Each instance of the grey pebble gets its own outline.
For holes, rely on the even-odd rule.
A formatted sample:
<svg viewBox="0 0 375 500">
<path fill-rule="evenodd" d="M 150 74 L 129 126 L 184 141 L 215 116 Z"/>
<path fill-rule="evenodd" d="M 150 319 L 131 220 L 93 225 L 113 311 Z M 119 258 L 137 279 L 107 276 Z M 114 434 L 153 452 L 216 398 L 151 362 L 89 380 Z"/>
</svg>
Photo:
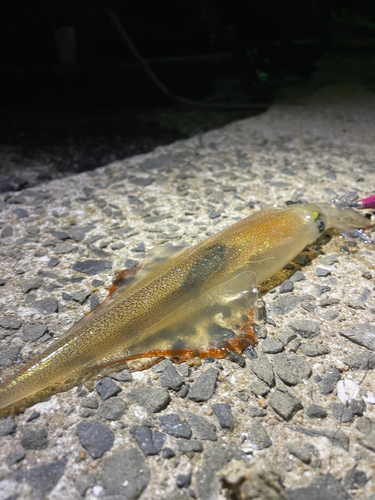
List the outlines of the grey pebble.
<svg viewBox="0 0 375 500">
<path fill-rule="evenodd" d="M 355 465 L 355 467 L 349 471 L 348 472 L 345 477 L 344 481 L 344 485 L 347 489 L 351 490 L 355 490 L 362 489 L 365 485 L 368 480 L 367 476 L 365 472 L 357 469 Z"/>
<path fill-rule="evenodd" d="M 35 225 L 30 225 L 32 226 L 28 226 L 26 230 L 27 233 L 32 236 L 36 236 L 40 231 L 39 227 Z"/>
<path fill-rule="evenodd" d="M 33 490 L 33 500 L 44 500 L 57 484 L 64 473 L 68 458 L 65 457 L 57 461 L 55 460 L 49 463 L 27 470 L 28 471 L 20 470 L 15 477 L 17 481 L 29 483 Z"/>
<path fill-rule="evenodd" d="M 7 456 L 5 460 L 5 461 L 9 468 L 10 467 L 15 464 L 21 461 L 25 458 L 26 454 L 27 453 L 23 450 L 18 450 L 16 451 L 10 452 Z"/>
<path fill-rule="evenodd" d="M 312 338 L 318 336 L 320 332 L 320 327 L 318 323 L 311 320 L 293 320 L 289 325 L 293 331 L 300 335 L 304 338 Z"/>
<path fill-rule="evenodd" d="M 306 279 L 305 275 L 300 271 L 296 271 L 291 277 L 290 280 L 293 282 L 298 282 Z"/>
<path fill-rule="evenodd" d="M 251 392 L 257 396 L 261 396 L 263 397 L 265 396 L 270 392 L 270 388 L 266 383 L 261 380 L 254 380 L 250 385 L 249 387 Z"/>
<path fill-rule="evenodd" d="M 82 290 L 77 292 L 76 292 L 71 295 L 72 299 L 73 300 L 82 304 L 84 303 L 88 296 L 90 296 L 91 292 L 86 290 Z"/>
<path fill-rule="evenodd" d="M 271 307 L 272 312 L 279 315 L 283 315 L 287 314 L 296 308 L 301 302 L 301 298 L 294 295 L 282 295 L 272 302 Z"/>
<path fill-rule="evenodd" d="M 254 418 L 255 417 L 263 417 L 267 415 L 267 411 L 264 409 L 257 406 L 250 406 L 248 412 L 250 417 Z"/>
<path fill-rule="evenodd" d="M 175 457 L 176 454 L 175 453 L 171 448 L 167 447 L 165 447 L 162 451 L 161 456 L 163 457 L 161 458 L 169 459 Z"/>
<path fill-rule="evenodd" d="M 55 237 L 62 240 L 71 239 L 71 235 L 68 233 L 64 231 L 54 231 L 53 234 Z"/>
<path fill-rule="evenodd" d="M 21 321 L 17 320 L 16 318 L 0 317 L 0 327 L 6 330 L 11 330 L 9 329 L 15 330 L 19 329 L 21 326 L 22 325 Z"/>
<path fill-rule="evenodd" d="M 277 340 L 281 341 L 285 346 L 287 345 L 293 340 L 297 337 L 296 333 L 290 330 L 286 330 L 282 332 L 277 336 Z"/>
<path fill-rule="evenodd" d="M 48 329 L 47 325 L 41 324 L 28 324 L 30 325 L 25 325 L 22 330 L 23 340 L 26 341 L 34 341 L 40 338 L 46 333 Z"/>
<path fill-rule="evenodd" d="M 307 255 L 303 253 L 301 253 L 294 258 L 292 259 L 294 263 L 304 266 L 308 264 L 311 260 L 311 258 Z"/>
<path fill-rule="evenodd" d="M 139 261 L 132 259 L 128 259 L 126 260 L 124 265 L 126 269 L 131 269 L 136 267 L 139 263 Z"/>
<path fill-rule="evenodd" d="M 288 421 L 303 407 L 300 400 L 294 396 L 287 392 L 281 392 L 277 390 L 270 395 L 268 402 L 275 412 L 285 420 Z"/>
<path fill-rule="evenodd" d="M 331 275 L 331 271 L 327 269 L 321 268 L 317 268 L 316 271 L 316 276 L 319 277 L 326 277 L 330 275 Z"/>
<path fill-rule="evenodd" d="M 361 445 L 374 452 L 375 452 L 375 432 L 373 431 L 372 433 L 368 434 L 365 435 L 357 439 L 357 440 Z"/>
<path fill-rule="evenodd" d="M 310 313 L 314 312 L 316 308 L 316 305 L 308 301 L 302 301 L 301 303 L 301 307 L 305 310 Z"/>
<path fill-rule="evenodd" d="M 260 325 L 255 328 L 256 335 L 258 339 L 266 339 L 267 337 L 267 327 L 264 325 Z"/>
<path fill-rule="evenodd" d="M 363 301 L 354 299 L 347 301 L 346 304 L 349 307 L 356 310 L 365 310 L 366 308 L 366 307 Z"/>
<path fill-rule="evenodd" d="M 31 429 L 27 428 L 23 431 L 21 438 L 21 444 L 24 449 L 31 450 L 39 450 L 47 448 L 48 444 L 48 435 L 47 430 L 44 426 L 43 428 L 36 430 Z"/>
<path fill-rule="evenodd" d="M 266 323 L 275 327 L 277 326 L 275 321 L 272 318 L 268 317 L 267 318 Z"/>
<path fill-rule="evenodd" d="M 4 278 L 0 278 L 0 286 L 4 286 L 6 283 L 6 279 Z"/>
<path fill-rule="evenodd" d="M 366 410 L 367 409 L 365 401 L 361 398 L 357 400 L 352 398 L 349 402 L 349 407 L 353 414 L 361 417 Z"/>
<path fill-rule="evenodd" d="M 112 448 L 115 438 L 113 431 L 103 424 L 95 421 L 88 422 L 80 422 L 75 429 L 81 445 L 89 454 L 94 459 L 100 458 L 106 451 Z"/>
<path fill-rule="evenodd" d="M 94 395 L 90 395 L 82 399 L 81 404 L 82 407 L 93 409 L 97 409 L 99 405 L 99 403 L 97 399 Z"/>
<path fill-rule="evenodd" d="M 244 368 L 246 365 L 246 359 L 242 356 L 239 354 L 233 351 L 229 352 L 226 359 L 232 362 L 237 364 L 242 368 Z"/>
<path fill-rule="evenodd" d="M 313 418 L 326 418 L 328 414 L 327 413 L 322 406 L 315 404 L 313 404 L 306 408 L 305 412 L 308 417 Z"/>
<path fill-rule="evenodd" d="M 58 302 L 56 298 L 51 297 L 49 298 L 43 299 L 33 302 L 31 306 L 32 307 L 40 313 L 43 314 L 50 314 L 58 312 Z"/>
<path fill-rule="evenodd" d="M 49 260 L 48 265 L 48 267 L 53 268 L 51 267 L 55 267 L 59 264 L 60 260 L 54 257 L 53 257 Z"/>
<path fill-rule="evenodd" d="M 302 353 L 307 356 L 311 357 L 315 357 L 328 354 L 331 352 L 330 348 L 321 344 L 313 343 L 309 343 L 311 344 L 302 344 L 300 347 Z"/>
<path fill-rule="evenodd" d="M 248 393 L 243 391 L 240 391 L 235 393 L 235 395 L 242 401 L 246 402 L 248 401 L 250 396 L 249 395 Z"/>
<path fill-rule="evenodd" d="M 186 488 L 190 486 L 191 482 L 192 474 L 178 474 L 176 478 L 176 486 L 179 488 Z"/>
<path fill-rule="evenodd" d="M 204 372 L 200 374 L 194 383 L 191 387 L 189 391 L 188 398 L 193 401 L 197 402 L 201 402 L 209 400 L 213 395 L 215 390 L 217 378 L 220 372 L 216 369 L 209 369 Z"/>
<path fill-rule="evenodd" d="M 75 227 L 70 230 L 70 233 L 73 239 L 78 242 L 83 241 L 85 237 L 87 232 L 89 232 L 94 229 L 95 229 L 95 225 L 87 225 L 89 226 L 81 227 Z"/>
<path fill-rule="evenodd" d="M 56 246 L 56 242 L 55 241 L 51 239 L 47 239 L 42 245 L 43 248 L 51 247 L 55 247 Z"/>
<path fill-rule="evenodd" d="M 88 261 L 77 262 L 73 265 L 72 269 L 85 274 L 92 276 L 103 272 L 107 272 L 112 269 L 113 264 L 109 261 L 97 260 L 86 260 Z"/>
<path fill-rule="evenodd" d="M 122 390 L 112 379 L 108 377 L 104 377 L 104 378 L 100 380 L 95 384 L 95 388 L 98 393 L 103 401 L 107 400 L 109 398 L 117 395 Z"/>
<path fill-rule="evenodd" d="M 367 271 L 363 271 L 365 272 L 362 272 L 361 276 L 366 279 L 368 280 L 372 279 L 372 275 L 371 272 Z"/>
<path fill-rule="evenodd" d="M 100 303 L 99 297 L 95 294 L 92 294 L 90 298 L 90 311 L 94 310 Z"/>
<path fill-rule="evenodd" d="M 281 284 L 280 289 L 280 294 L 283 294 L 292 292 L 294 289 L 294 282 L 291 280 L 286 280 Z"/>
<path fill-rule="evenodd" d="M 176 391 L 179 390 L 184 383 L 184 379 L 178 372 L 173 364 L 171 364 L 162 371 L 159 376 L 159 380 L 162 387 L 166 387 L 172 389 Z"/>
<path fill-rule="evenodd" d="M 58 243 L 55 248 L 55 253 L 60 254 L 68 254 L 78 249 L 77 245 L 75 245 L 68 243 Z"/>
<path fill-rule="evenodd" d="M 270 338 L 263 341 L 262 342 L 261 347 L 263 352 L 265 353 L 274 354 L 279 353 L 284 350 L 284 344 L 278 340 L 276 339 Z"/>
<path fill-rule="evenodd" d="M 17 217 L 21 219 L 22 218 L 28 218 L 29 216 L 29 214 L 25 209 L 21 208 L 17 208 L 11 211 L 17 216 Z"/>
<path fill-rule="evenodd" d="M 150 185 L 151 184 L 155 181 L 155 179 L 151 177 L 137 177 L 129 179 L 131 183 L 135 184 L 139 186 L 145 187 Z"/>
<path fill-rule="evenodd" d="M 134 438 L 137 442 L 143 453 L 148 456 L 159 454 L 167 438 L 165 434 L 158 432 L 153 431 L 149 426 L 143 425 L 133 426 L 130 431 Z"/>
<path fill-rule="evenodd" d="M 303 357 L 293 353 L 281 353 L 274 356 L 274 369 L 277 374 L 284 383 L 288 385 L 296 385 L 311 376 L 312 370 L 309 364 Z"/>
<path fill-rule="evenodd" d="M 257 351 L 255 349 L 252 345 L 249 345 L 243 352 L 248 358 L 254 360 L 252 359 L 257 359 L 258 357 Z"/>
<path fill-rule="evenodd" d="M 355 355 L 351 355 L 343 359 L 343 362 L 347 365 L 353 370 L 370 370 L 375 368 L 375 357 L 374 353 L 363 352 L 363 353 Z"/>
<path fill-rule="evenodd" d="M 178 414 L 173 414 L 164 415 L 158 419 L 160 425 L 164 432 L 171 435 L 175 437 L 181 438 L 190 439 L 192 432 L 190 426 L 186 420 L 181 420 Z"/>
<path fill-rule="evenodd" d="M 341 422 L 345 423 L 349 422 L 353 422 L 354 418 L 354 415 L 351 409 L 341 403 L 333 403 L 330 405 L 330 409 L 334 418 L 335 418 Z"/>
<path fill-rule="evenodd" d="M 250 360 L 250 368 L 259 379 L 265 382 L 268 386 L 273 387 L 275 384 L 275 378 L 274 374 L 273 369 L 266 355 L 262 354 L 258 359 Z"/>
<path fill-rule="evenodd" d="M 203 450 L 203 446 L 201 442 L 193 440 L 181 439 L 180 439 L 176 441 L 176 446 L 178 450 L 182 453 L 197 452 L 202 452 Z"/>
<path fill-rule="evenodd" d="M 21 346 L 15 346 L 10 348 L 4 352 L 0 355 L 0 366 L 4 367 L 8 367 L 15 363 L 15 362 L 19 360 L 20 356 Z"/>
<path fill-rule="evenodd" d="M 1 233 L 2 238 L 10 237 L 13 236 L 13 228 L 9 226 L 8 226 L 4 228 Z"/>
<path fill-rule="evenodd" d="M 164 371 L 168 366 L 173 366 L 172 362 L 168 359 L 164 359 L 159 362 L 151 367 L 151 371 L 155 373 L 160 373 Z"/>
<path fill-rule="evenodd" d="M 289 495 L 289 500 L 348 500 L 350 498 L 345 489 L 337 479 L 330 474 L 326 474 L 314 479 L 308 487 L 292 489 L 287 490 L 287 494 Z"/>
<path fill-rule="evenodd" d="M 138 246 L 131 249 L 132 252 L 144 252 L 146 251 L 145 244 L 143 242 L 138 245 Z"/>
<path fill-rule="evenodd" d="M 151 413 L 155 413 L 160 411 L 166 408 L 171 401 L 169 393 L 166 389 L 161 389 L 150 387 L 143 387 L 134 389 L 128 394 L 128 398 L 143 407 L 147 411 Z"/>
<path fill-rule="evenodd" d="M 290 444 L 288 447 L 288 452 L 306 464 L 309 464 L 311 461 L 311 456 L 310 452 L 307 448 L 303 446 L 299 446 L 294 444 Z"/>
<path fill-rule="evenodd" d="M 122 399 L 117 397 L 113 397 L 107 401 L 100 402 L 97 412 L 99 416 L 108 420 L 116 421 L 120 419 L 125 412 L 126 408 L 126 404 Z"/>
<path fill-rule="evenodd" d="M 43 284 L 44 280 L 43 279 L 39 277 L 40 278 L 32 278 L 28 280 L 24 281 L 20 284 L 20 288 L 23 293 L 27 293 L 32 290 L 34 290 L 40 288 Z"/>
<path fill-rule="evenodd" d="M 182 412 L 183 417 L 185 417 L 188 424 L 189 424 L 195 435 L 198 439 L 214 441 L 217 441 L 216 429 L 215 425 L 209 422 L 204 418 L 189 412 Z M 185 435 L 180 437 L 186 437 Z"/>
<path fill-rule="evenodd" d="M 333 369 L 326 372 L 319 384 L 319 389 L 321 394 L 326 395 L 332 393 L 341 377 L 341 375 L 340 371 L 336 368 Z"/>
<path fill-rule="evenodd" d="M 88 238 L 83 242 L 90 247 L 90 245 L 91 245 L 97 241 L 98 241 L 106 237 L 105 235 L 95 235 Z"/>
<path fill-rule="evenodd" d="M 112 499 L 136 500 L 146 488 L 150 480 L 151 472 L 145 461 L 143 456 L 139 450 L 135 448 L 131 448 L 114 454 L 102 463 L 101 482 L 107 495 L 113 495 Z"/>
<path fill-rule="evenodd" d="M 356 428 L 361 432 L 365 434 L 369 434 L 375 431 L 375 422 L 368 417 L 359 417 L 357 420 Z"/>
<path fill-rule="evenodd" d="M 248 440 L 252 446 L 256 450 L 261 450 L 270 447 L 272 443 L 271 439 L 262 425 L 258 420 L 254 420 L 249 424 L 248 433 Z"/>
<path fill-rule="evenodd" d="M 87 472 L 82 472 L 78 477 L 76 480 L 75 484 L 76 488 L 81 495 L 84 497 L 88 489 L 94 486 L 96 482 L 95 476 Z"/>
<path fill-rule="evenodd" d="M 190 375 L 191 369 L 186 363 L 181 363 L 176 366 L 176 368 L 179 374 L 183 377 L 187 377 Z"/>
<path fill-rule="evenodd" d="M 112 250 L 116 250 L 124 248 L 125 246 L 124 244 L 120 242 L 117 242 L 115 243 L 110 246 Z"/>
<path fill-rule="evenodd" d="M 322 258 L 320 262 L 324 265 L 331 266 L 332 266 L 336 263 L 339 262 L 339 255 L 337 254 L 333 254 L 335 255 L 329 255 Z"/>
<path fill-rule="evenodd" d="M 336 298 L 332 298 L 328 297 L 330 298 L 321 299 L 319 305 L 322 307 L 329 307 L 329 306 L 338 304 L 340 301 L 340 300 Z"/>
<path fill-rule="evenodd" d="M 358 324 L 352 329 L 347 329 L 339 331 L 340 334 L 349 340 L 370 350 L 375 352 L 375 325 L 367 323 L 363 324 Z"/>
<path fill-rule="evenodd" d="M 211 219 L 215 219 L 219 217 L 220 217 L 221 213 L 216 211 L 212 209 L 210 209 L 209 212 L 209 218 Z"/>
<path fill-rule="evenodd" d="M 320 314 L 320 318 L 326 321 L 331 321 L 335 319 L 339 316 L 339 312 L 336 310 L 329 310 L 325 311 Z"/>
<path fill-rule="evenodd" d="M 219 403 L 211 406 L 212 409 L 222 429 L 230 429 L 232 425 L 233 421 L 233 414 L 232 414 L 230 405 L 227 403 Z"/>
<path fill-rule="evenodd" d="M 110 377 L 111 378 L 118 381 L 123 382 L 131 382 L 133 378 L 130 371 L 128 369 L 124 369 L 124 370 L 117 372 L 111 374 Z"/>
<path fill-rule="evenodd" d="M 3 437 L 12 434 L 16 431 L 17 427 L 15 420 L 12 416 L 10 416 L 0 420 L 0 437 Z"/>
<path fill-rule="evenodd" d="M 180 391 L 179 394 L 181 398 L 186 398 L 188 394 L 190 388 L 190 384 L 187 384 L 183 386 Z"/>
<path fill-rule="evenodd" d="M 219 342 L 221 342 L 234 337 L 235 335 L 234 331 L 230 329 L 222 327 L 222 326 L 216 323 L 212 323 L 208 328 L 208 332 L 210 337 L 214 343 Z"/>
<path fill-rule="evenodd" d="M 95 413 L 96 412 L 92 409 L 87 409 L 89 408 L 85 409 L 81 412 L 79 413 L 79 417 L 83 418 L 87 418 L 93 416 Z"/>
</svg>

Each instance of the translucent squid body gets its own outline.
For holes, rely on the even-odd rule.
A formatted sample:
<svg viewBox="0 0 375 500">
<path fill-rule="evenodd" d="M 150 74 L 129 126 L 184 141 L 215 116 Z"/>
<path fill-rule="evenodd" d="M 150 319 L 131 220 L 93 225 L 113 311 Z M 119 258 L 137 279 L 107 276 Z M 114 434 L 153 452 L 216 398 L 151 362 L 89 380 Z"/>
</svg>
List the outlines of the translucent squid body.
<svg viewBox="0 0 375 500">
<path fill-rule="evenodd" d="M 305 204 L 282 208 L 268 207 L 240 221 L 193 247 L 163 247 L 152 250 L 142 267 L 135 272 L 125 271 L 119 275 L 107 299 L 94 310 L 74 325 L 43 353 L 27 364 L 22 364 L 16 373 L 0 385 L 0 413 L 5 414 L 23 409 L 34 403 L 40 394 L 49 395 L 54 388 L 63 386 L 72 381 L 77 384 L 94 371 L 128 360 L 150 356 L 167 356 L 180 360 L 193 356 L 204 356 L 224 357 L 231 349 L 239 352 L 256 341 L 251 325 L 256 314 L 257 286 L 275 274 L 308 245 L 312 243 L 328 228 L 335 228 L 344 233 L 369 227 L 369 219 L 348 208 L 342 209 L 326 204 Z"/>
</svg>

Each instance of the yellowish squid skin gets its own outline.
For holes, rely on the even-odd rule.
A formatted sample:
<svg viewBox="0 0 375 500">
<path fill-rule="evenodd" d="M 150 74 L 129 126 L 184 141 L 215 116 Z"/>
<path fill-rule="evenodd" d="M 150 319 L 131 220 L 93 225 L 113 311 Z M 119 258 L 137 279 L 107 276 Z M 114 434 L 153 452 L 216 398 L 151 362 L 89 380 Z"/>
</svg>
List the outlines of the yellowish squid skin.
<svg viewBox="0 0 375 500">
<path fill-rule="evenodd" d="M 4 415 L 33 404 L 34 397 L 58 384 L 63 384 L 69 379 L 82 380 L 91 372 L 104 365 L 139 356 L 150 350 L 170 348 L 176 344 L 172 334 L 177 329 L 188 332 L 190 323 L 196 315 L 196 334 L 185 334 L 185 347 L 206 347 L 212 341 L 203 335 L 201 326 L 206 319 L 210 320 L 218 314 L 211 303 L 220 297 L 219 303 L 231 308 L 231 300 L 243 300 L 238 288 L 238 282 L 246 288 L 248 273 L 255 273 L 259 285 L 281 269 L 309 244 L 313 243 L 324 230 L 333 226 L 363 228 L 369 225 L 368 219 L 351 210 L 340 210 L 321 204 L 306 204 L 284 208 L 268 207 L 240 221 L 198 244 L 155 266 L 153 271 L 117 291 L 94 310 L 74 325 L 44 352 L 27 364 L 22 364 L 14 375 L 5 380 L 0 387 L 0 415 Z M 231 299 L 227 297 L 225 291 L 227 282 L 236 292 Z M 252 290 L 245 290 L 249 298 Z"/>
</svg>

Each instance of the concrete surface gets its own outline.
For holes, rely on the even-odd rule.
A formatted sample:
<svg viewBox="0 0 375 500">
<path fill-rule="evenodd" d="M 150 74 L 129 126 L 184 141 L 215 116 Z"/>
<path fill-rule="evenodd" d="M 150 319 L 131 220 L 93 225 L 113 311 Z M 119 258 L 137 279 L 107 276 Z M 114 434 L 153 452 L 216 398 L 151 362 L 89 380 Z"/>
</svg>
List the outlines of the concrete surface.
<svg viewBox="0 0 375 500">
<path fill-rule="evenodd" d="M 375 442 L 375 384 L 372 359 L 375 311 L 374 288 L 375 259 L 373 246 L 349 241 L 337 236 L 324 236 L 265 288 L 267 320 L 253 358 L 202 364 L 173 371 L 169 363 L 113 381 L 123 390 L 105 401 L 118 401 L 104 408 L 99 392 L 87 385 L 57 395 L 0 424 L 0 499 L 94 499 L 229 498 L 231 490 L 239 498 L 340 498 L 371 499 L 375 494 L 374 462 Z M 375 192 L 375 94 L 356 85 L 327 87 L 303 99 L 276 103 L 267 113 L 137 156 L 88 172 L 43 184 L 23 192 L 1 194 L 1 297 L 0 360 L 5 375 L 23 358 L 27 360 L 43 349 L 99 301 L 103 300 L 116 273 L 135 261 L 142 261 L 150 248 L 163 244 L 194 244 L 265 205 L 289 201 L 323 201 L 354 191 L 363 197 Z M 195 402 L 186 397 L 187 390 L 206 370 L 214 370 L 214 393 L 207 401 Z M 71 269 L 77 261 L 110 261 L 112 269 L 90 276 Z M 144 387 L 157 402 L 164 396 L 166 408 L 146 406 L 140 395 Z M 183 378 L 178 390 L 161 388 L 164 371 L 175 382 Z M 178 414 L 179 425 L 187 434 L 172 435 L 167 424 Z M 270 377 L 269 386 L 258 377 L 265 370 Z M 339 333 L 355 329 L 352 339 Z M 291 277 L 294 288 L 281 283 Z M 145 456 L 138 443 L 153 453 Z M 33 324 L 46 325 L 35 329 L 25 327 Z M 48 305 L 50 314 L 41 312 Z M 87 443 L 98 432 L 93 444 Z"/>
</svg>

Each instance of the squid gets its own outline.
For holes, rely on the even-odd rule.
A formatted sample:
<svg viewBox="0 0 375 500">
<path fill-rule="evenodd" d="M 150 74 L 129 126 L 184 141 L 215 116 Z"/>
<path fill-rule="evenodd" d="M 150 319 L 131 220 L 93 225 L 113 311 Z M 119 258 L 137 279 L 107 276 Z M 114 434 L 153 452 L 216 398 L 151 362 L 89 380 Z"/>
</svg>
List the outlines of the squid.
<svg viewBox="0 0 375 500">
<path fill-rule="evenodd" d="M 169 357 L 177 363 L 196 356 L 222 358 L 232 351 L 240 353 L 248 346 L 256 344 L 256 336 L 252 328 L 257 312 L 257 287 L 279 271 L 308 245 L 313 243 L 326 230 L 332 228 L 344 233 L 356 236 L 368 242 L 373 242 L 362 230 L 371 226 L 369 219 L 350 208 L 331 204 L 311 203 L 284 207 L 269 206 L 232 225 L 195 246 L 189 248 L 166 246 L 151 250 L 145 262 L 136 269 L 123 271 L 115 281 L 107 298 L 96 308 L 76 323 L 52 345 L 30 362 L 23 364 L 0 385 L 0 416 L 18 412 L 59 390 L 76 385 L 96 373 L 110 369 L 114 371 L 130 360 Z"/>
</svg>

